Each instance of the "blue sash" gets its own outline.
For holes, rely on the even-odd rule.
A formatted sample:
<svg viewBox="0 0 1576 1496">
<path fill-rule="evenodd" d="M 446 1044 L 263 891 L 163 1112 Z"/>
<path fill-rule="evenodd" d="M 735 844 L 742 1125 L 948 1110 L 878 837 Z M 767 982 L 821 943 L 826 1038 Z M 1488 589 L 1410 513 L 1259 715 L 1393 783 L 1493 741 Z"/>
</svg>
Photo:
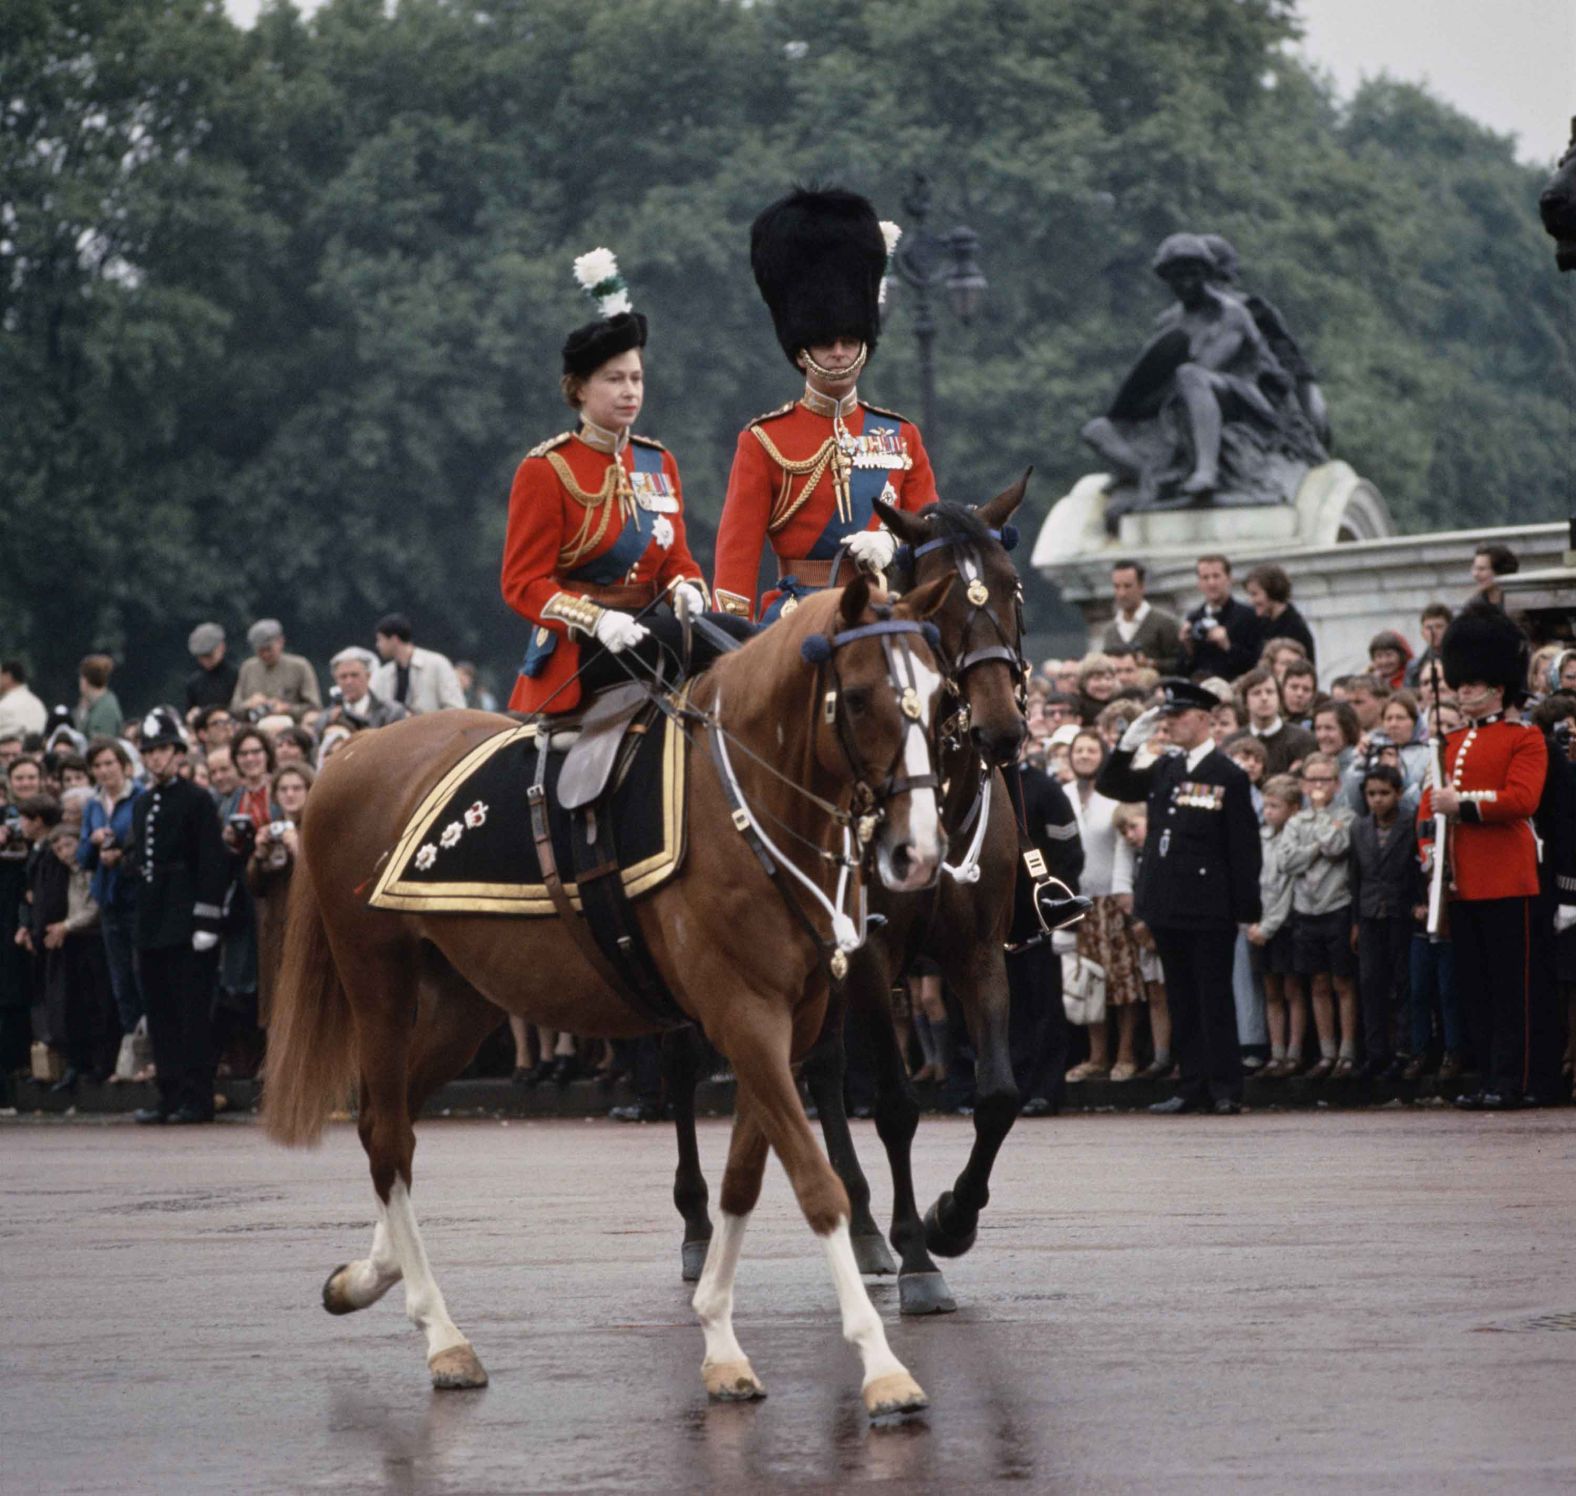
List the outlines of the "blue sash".
<svg viewBox="0 0 1576 1496">
<path fill-rule="evenodd" d="M 850 508 L 853 516 L 847 520 L 839 517 L 835 505 L 825 528 L 807 555 L 809 559 L 829 560 L 835 557 L 844 538 L 868 529 L 874 512 L 874 502 L 882 493 L 895 468 L 855 466 L 850 475 Z M 901 422 L 866 410 L 862 435 L 857 439 L 861 447 L 886 449 L 894 454 L 901 453 Z"/>
<path fill-rule="evenodd" d="M 565 583 L 584 582 L 601 586 L 619 583 L 640 560 L 650 542 L 654 521 L 639 504 L 635 503 L 613 545 L 603 554 L 564 574 Z M 637 491 L 652 489 L 665 492 L 668 486 L 663 467 L 663 450 L 631 442 L 634 473 L 646 475 L 645 482 L 636 484 Z M 519 673 L 534 679 L 543 672 L 558 643 L 559 635 L 543 625 L 534 629 Z"/>
</svg>

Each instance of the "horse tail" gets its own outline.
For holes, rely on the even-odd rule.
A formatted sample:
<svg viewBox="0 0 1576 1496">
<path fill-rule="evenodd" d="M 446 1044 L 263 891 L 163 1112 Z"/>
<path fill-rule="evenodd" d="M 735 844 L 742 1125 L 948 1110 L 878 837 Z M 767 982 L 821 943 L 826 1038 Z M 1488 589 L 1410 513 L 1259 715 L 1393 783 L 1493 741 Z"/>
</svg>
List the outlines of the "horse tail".
<svg viewBox="0 0 1576 1496">
<path fill-rule="evenodd" d="M 304 859 L 297 859 L 290 883 L 282 958 L 276 982 L 268 1031 L 263 1106 L 267 1135 L 285 1146 L 315 1146 L 332 1111 L 345 1105 L 356 1076 L 355 1031 L 351 1007 L 334 961 L 322 912 Z"/>
</svg>

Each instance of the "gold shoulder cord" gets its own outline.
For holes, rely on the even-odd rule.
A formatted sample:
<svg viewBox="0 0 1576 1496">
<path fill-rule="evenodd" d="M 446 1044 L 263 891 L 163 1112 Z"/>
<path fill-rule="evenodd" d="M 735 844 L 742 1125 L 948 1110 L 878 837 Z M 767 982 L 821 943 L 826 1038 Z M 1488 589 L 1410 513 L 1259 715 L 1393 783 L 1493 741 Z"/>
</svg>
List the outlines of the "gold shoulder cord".
<svg viewBox="0 0 1576 1496">
<path fill-rule="evenodd" d="M 828 437 L 811 457 L 796 462 L 783 456 L 761 426 L 753 425 L 750 429 L 770 457 L 783 472 L 783 480 L 767 526 L 768 533 L 775 533 L 785 526 L 808 499 L 825 471 L 840 451 L 835 434 Z M 796 499 L 790 504 L 788 500 L 792 476 L 807 475 L 806 480 Z"/>
<path fill-rule="evenodd" d="M 632 489 L 622 465 L 617 459 L 609 463 L 600 491 L 590 492 L 578 484 L 566 460 L 556 450 L 544 454 L 567 493 L 586 510 L 581 525 L 569 544 L 560 550 L 558 560 L 559 567 L 569 567 L 595 549 L 604 538 L 616 507 L 621 525 L 633 500 Z M 607 502 L 616 495 L 619 502 L 615 507 Z"/>
</svg>

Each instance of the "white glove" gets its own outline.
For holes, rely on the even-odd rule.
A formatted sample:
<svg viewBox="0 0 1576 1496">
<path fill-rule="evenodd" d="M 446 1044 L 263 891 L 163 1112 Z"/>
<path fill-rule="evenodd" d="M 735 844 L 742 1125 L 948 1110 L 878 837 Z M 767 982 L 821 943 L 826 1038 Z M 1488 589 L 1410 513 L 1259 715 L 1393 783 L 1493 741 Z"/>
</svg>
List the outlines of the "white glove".
<svg viewBox="0 0 1576 1496">
<path fill-rule="evenodd" d="M 192 937 L 192 948 L 194 952 L 201 954 L 214 949 L 219 944 L 219 936 L 215 933 L 203 931 L 195 931 Z"/>
<path fill-rule="evenodd" d="M 707 612 L 707 606 L 704 594 L 701 588 L 694 583 L 686 580 L 675 584 L 671 595 L 675 613 L 679 611 L 678 605 L 680 598 L 684 599 L 689 616 L 693 617 Z"/>
<path fill-rule="evenodd" d="M 843 542 L 849 554 L 860 567 L 867 571 L 884 573 L 890 566 L 895 555 L 897 545 L 896 536 L 884 529 L 862 531 L 844 538 Z"/>
<path fill-rule="evenodd" d="M 1554 918 L 1554 930 L 1556 934 L 1561 934 L 1576 924 L 1576 905 L 1563 904 L 1557 906 Z"/>
<path fill-rule="evenodd" d="M 614 609 L 605 609 L 598 618 L 593 629 L 595 638 L 610 652 L 616 654 L 637 644 L 648 635 L 649 630 L 626 612 Z"/>
<path fill-rule="evenodd" d="M 1159 728 L 1162 718 L 1162 707 L 1154 706 L 1149 708 L 1127 727 L 1119 743 L 1119 748 L 1124 751 L 1135 752 L 1149 741 Z"/>
</svg>

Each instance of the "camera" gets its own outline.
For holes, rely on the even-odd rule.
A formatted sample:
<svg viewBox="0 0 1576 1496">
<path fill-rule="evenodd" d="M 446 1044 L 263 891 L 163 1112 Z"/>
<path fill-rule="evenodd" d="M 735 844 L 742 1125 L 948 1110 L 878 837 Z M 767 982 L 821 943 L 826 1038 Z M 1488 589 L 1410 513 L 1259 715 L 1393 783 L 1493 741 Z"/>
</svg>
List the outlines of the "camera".
<svg viewBox="0 0 1576 1496">
<path fill-rule="evenodd" d="M 250 816 L 242 814 L 233 814 L 227 818 L 226 828 L 232 835 L 233 840 L 242 848 L 249 847 L 255 839 L 256 828 Z"/>
<path fill-rule="evenodd" d="M 1206 643 L 1209 632 L 1218 625 L 1219 620 L 1211 608 L 1206 607 L 1202 615 L 1197 619 L 1190 622 L 1188 626 L 1188 640 L 1195 645 Z"/>
<path fill-rule="evenodd" d="M 266 829 L 271 840 L 280 841 L 286 832 L 292 827 L 292 823 L 286 819 L 269 822 Z"/>
</svg>

